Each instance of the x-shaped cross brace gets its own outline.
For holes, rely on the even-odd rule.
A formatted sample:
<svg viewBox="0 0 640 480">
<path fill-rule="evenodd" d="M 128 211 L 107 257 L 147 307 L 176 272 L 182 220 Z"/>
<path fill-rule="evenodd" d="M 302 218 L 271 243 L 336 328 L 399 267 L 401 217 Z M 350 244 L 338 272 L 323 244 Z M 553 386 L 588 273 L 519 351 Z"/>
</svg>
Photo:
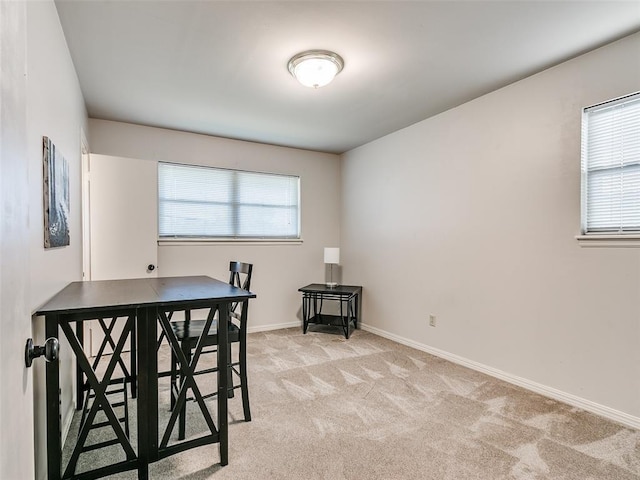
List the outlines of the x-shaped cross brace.
<svg viewBox="0 0 640 480">
<path fill-rule="evenodd" d="M 184 438 L 184 417 L 186 409 L 186 401 L 187 389 L 191 389 L 209 428 L 212 434 L 217 434 L 218 432 L 198 386 L 195 381 L 194 374 L 197 364 L 204 346 L 205 338 L 214 319 L 216 308 L 211 308 L 208 315 L 201 335 L 197 342 L 195 350 L 190 362 L 188 362 L 186 357 L 174 332 L 167 316 L 164 312 L 159 312 L 159 321 L 173 351 L 177 357 L 181 375 L 180 389 L 167 426 L 160 444 L 160 448 L 164 448 L 167 446 L 179 415 L 181 416 L 181 423 L 179 431 L 180 440 Z"/>
<path fill-rule="evenodd" d="M 74 475 L 77 463 L 96 415 L 101 407 L 114 431 L 119 442 L 122 446 L 128 460 L 136 458 L 136 454 L 123 430 L 121 425 L 105 393 L 117 364 L 121 359 L 121 354 L 128 335 L 133 326 L 133 317 L 129 316 L 127 321 L 103 376 L 102 381 L 99 381 L 77 337 L 68 323 L 61 323 L 60 326 L 69 341 L 70 345 L 76 356 L 77 361 L 87 378 L 89 385 L 95 392 L 95 399 L 84 422 L 80 428 L 79 436 L 64 474 L 62 478 L 69 478 Z"/>
</svg>

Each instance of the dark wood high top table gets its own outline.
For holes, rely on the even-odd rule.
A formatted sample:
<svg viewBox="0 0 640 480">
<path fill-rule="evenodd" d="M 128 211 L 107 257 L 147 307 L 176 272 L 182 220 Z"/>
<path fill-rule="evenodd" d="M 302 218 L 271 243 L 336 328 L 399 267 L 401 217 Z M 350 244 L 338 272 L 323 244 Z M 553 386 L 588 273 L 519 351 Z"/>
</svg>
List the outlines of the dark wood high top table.
<svg viewBox="0 0 640 480">
<path fill-rule="evenodd" d="M 202 350 L 202 341 L 198 343 L 189 365 L 168 321 L 172 312 L 197 309 L 208 309 L 208 325 L 214 321 L 214 314 L 218 311 L 218 365 L 226 364 L 228 348 L 228 306 L 234 302 L 248 302 L 255 294 L 205 276 L 192 276 L 125 280 L 78 282 L 70 283 L 35 313 L 45 316 L 46 338 L 59 337 L 59 328 L 63 331 L 76 357 L 78 367 L 86 377 L 95 397 L 87 418 L 80 427 L 77 442 L 68 462 L 63 466 L 60 415 L 60 385 L 58 360 L 46 364 L 46 398 L 48 479 L 53 480 L 72 478 L 95 478 L 137 468 L 139 479 L 148 479 L 148 464 L 196 446 L 219 442 L 220 465 L 228 464 L 228 440 L 227 399 L 228 372 L 226 368 L 218 368 L 217 396 L 218 424 L 216 428 L 193 374 Z M 128 337 L 135 330 L 136 334 L 137 354 L 137 453 L 133 448 L 105 393 Z M 118 317 L 126 319 L 122 333 L 115 344 L 113 355 L 101 379 L 97 375 L 87 357 L 82 344 L 70 324 L 89 320 Z M 176 405 L 172 412 L 165 430 L 160 438 L 158 418 L 158 360 L 157 351 L 158 323 L 180 360 L 181 374 L 184 380 Z M 124 452 L 125 460 L 80 473 L 75 473 L 77 463 L 85 445 L 91 425 L 101 405 L 115 436 L 114 444 L 119 444 Z M 178 415 L 185 403 L 187 390 L 191 390 L 209 429 L 204 435 L 178 442 L 171 438 Z"/>
</svg>

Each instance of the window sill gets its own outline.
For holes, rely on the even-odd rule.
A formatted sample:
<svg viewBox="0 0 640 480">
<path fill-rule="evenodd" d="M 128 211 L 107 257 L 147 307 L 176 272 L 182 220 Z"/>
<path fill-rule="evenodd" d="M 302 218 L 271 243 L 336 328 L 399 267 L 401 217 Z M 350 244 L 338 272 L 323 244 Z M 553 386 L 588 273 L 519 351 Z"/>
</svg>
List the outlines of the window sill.
<svg viewBox="0 0 640 480">
<path fill-rule="evenodd" d="M 618 248 L 640 248 L 640 235 L 638 234 L 621 235 L 611 234 L 591 234 L 587 235 L 578 235 L 575 237 L 580 247 Z"/>
<path fill-rule="evenodd" d="M 158 238 L 158 246 L 192 246 L 213 245 L 213 244 L 222 246 L 229 245 L 237 246 L 240 245 L 256 246 L 285 245 L 301 245 L 304 241 L 301 239 L 221 239 L 199 238 L 187 239 L 189 238 L 178 238 L 174 239 L 164 238 Z"/>
</svg>

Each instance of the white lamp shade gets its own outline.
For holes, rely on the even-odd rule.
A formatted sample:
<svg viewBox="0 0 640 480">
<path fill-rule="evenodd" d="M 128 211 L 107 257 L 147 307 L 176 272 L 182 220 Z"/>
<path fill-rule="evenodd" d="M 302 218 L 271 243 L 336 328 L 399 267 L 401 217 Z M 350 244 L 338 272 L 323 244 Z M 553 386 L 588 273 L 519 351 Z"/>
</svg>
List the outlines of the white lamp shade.
<svg viewBox="0 0 640 480">
<path fill-rule="evenodd" d="M 333 247 L 328 247 L 324 249 L 324 264 L 339 264 L 340 260 L 340 249 Z"/>
<path fill-rule="evenodd" d="M 344 65 L 343 59 L 336 53 L 324 50 L 309 50 L 298 54 L 289 60 L 288 67 L 290 73 L 303 85 L 308 87 L 317 88 L 324 86 L 331 82 L 336 75 L 341 71 Z"/>
<path fill-rule="evenodd" d="M 320 58 L 305 60 L 296 65 L 293 72 L 295 76 L 302 85 L 315 88 L 325 86 L 331 82 L 338 72 L 338 68 L 336 64 L 328 60 Z"/>
</svg>

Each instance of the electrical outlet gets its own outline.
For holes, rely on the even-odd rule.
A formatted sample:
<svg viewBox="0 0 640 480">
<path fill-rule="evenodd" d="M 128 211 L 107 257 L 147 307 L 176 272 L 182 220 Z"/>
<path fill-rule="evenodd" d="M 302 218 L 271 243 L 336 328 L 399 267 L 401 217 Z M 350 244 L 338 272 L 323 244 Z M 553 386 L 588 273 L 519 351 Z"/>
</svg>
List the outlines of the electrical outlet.
<svg viewBox="0 0 640 480">
<path fill-rule="evenodd" d="M 430 314 L 429 317 L 429 325 L 432 327 L 436 327 L 436 316 L 432 314 Z"/>
</svg>

